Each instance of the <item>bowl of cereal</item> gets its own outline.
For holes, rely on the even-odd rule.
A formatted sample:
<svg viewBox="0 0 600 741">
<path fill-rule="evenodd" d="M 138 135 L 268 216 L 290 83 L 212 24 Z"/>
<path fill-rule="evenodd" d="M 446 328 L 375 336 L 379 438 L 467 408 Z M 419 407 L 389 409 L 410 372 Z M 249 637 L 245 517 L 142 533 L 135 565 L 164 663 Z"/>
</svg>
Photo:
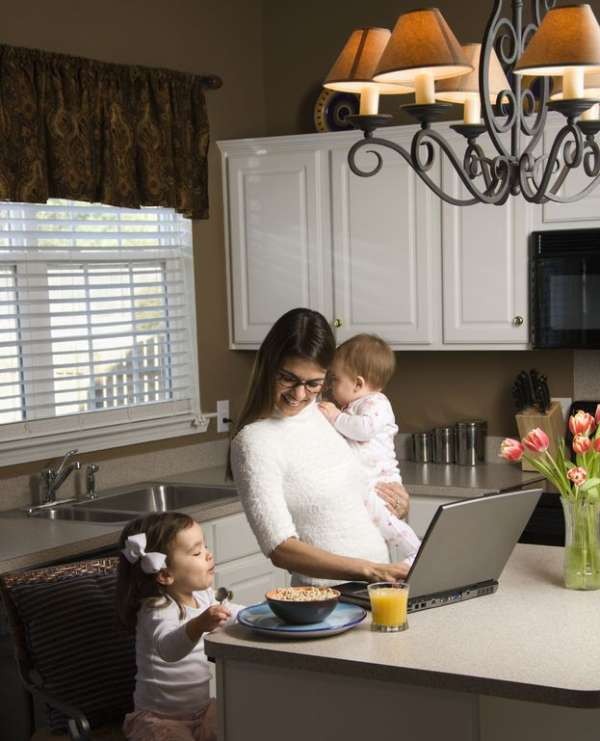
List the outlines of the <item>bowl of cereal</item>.
<svg viewBox="0 0 600 741">
<path fill-rule="evenodd" d="M 273 613 L 287 623 L 306 624 L 321 622 L 334 610 L 338 602 L 340 595 L 340 591 L 326 587 L 314 587 L 302 586 L 300 587 L 289 587 L 273 589 L 266 593 L 265 597 Z"/>
</svg>

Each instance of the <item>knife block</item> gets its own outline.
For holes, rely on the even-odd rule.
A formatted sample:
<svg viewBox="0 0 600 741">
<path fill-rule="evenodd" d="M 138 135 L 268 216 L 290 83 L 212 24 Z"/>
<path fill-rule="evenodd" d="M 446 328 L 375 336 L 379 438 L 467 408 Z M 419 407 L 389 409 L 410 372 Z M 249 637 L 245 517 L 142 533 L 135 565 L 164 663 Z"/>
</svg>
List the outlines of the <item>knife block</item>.
<svg viewBox="0 0 600 741">
<path fill-rule="evenodd" d="M 550 441 L 549 450 L 550 454 L 554 457 L 557 452 L 559 441 L 564 438 L 565 432 L 565 424 L 562 413 L 562 409 L 559 402 L 553 401 L 546 413 L 542 414 L 534 407 L 530 407 L 515 415 L 518 430 L 520 438 L 524 438 L 531 430 L 538 427 L 544 431 L 548 436 Z M 522 459 L 521 463 L 523 471 L 533 471 L 537 470 L 528 462 Z M 527 450 L 527 454 L 533 458 L 538 457 L 540 454 Z"/>
</svg>

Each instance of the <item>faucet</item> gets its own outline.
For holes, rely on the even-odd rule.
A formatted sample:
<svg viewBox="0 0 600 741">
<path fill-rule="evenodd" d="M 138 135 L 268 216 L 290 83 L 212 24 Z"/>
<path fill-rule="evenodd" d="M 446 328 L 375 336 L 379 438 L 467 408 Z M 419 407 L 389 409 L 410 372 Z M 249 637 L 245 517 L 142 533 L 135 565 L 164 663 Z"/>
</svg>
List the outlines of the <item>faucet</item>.
<svg viewBox="0 0 600 741">
<path fill-rule="evenodd" d="M 86 474 L 86 497 L 90 499 L 96 499 L 96 486 L 95 475 L 99 468 L 98 464 L 91 464 L 87 465 Z"/>
<path fill-rule="evenodd" d="M 56 493 L 59 488 L 69 476 L 73 470 L 78 470 L 81 468 L 79 461 L 75 460 L 67 466 L 67 462 L 77 453 L 79 449 L 74 449 L 67 452 L 64 456 L 57 469 L 55 470 L 51 468 L 45 470 L 41 473 L 46 484 L 46 496 L 43 504 L 49 504 L 56 503 Z"/>
</svg>

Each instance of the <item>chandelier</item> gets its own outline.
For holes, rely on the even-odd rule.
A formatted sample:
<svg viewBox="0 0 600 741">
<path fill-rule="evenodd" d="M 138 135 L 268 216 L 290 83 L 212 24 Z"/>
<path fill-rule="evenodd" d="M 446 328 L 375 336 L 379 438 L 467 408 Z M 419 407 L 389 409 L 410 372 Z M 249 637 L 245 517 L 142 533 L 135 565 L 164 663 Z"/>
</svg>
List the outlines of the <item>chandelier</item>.
<svg viewBox="0 0 600 741">
<path fill-rule="evenodd" d="M 594 136 L 600 131 L 600 27 L 589 4 L 555 7 L 555 0 L 531 0 L 531 20 L 525 25 L 522 0 L 512 0 L 512 10 L 504 10 L 505 0 L 495 0 L 481 44 L 460 45 L 438 8 L 410 11 L 400 16 L 392 32 L 383 28 L 363 28 L 353 31 L 323 84 L 327 88 L 360 94 L 360 112 L 347 119 L 365 134 L 348 152 L 349 168 L 361 177 L 375 176 L 384 163 L 378 148 L 387 148 L 399 154 L 440 198 L 453 205 L 504 204 L 510 196 L 522 195 L 528 202 L 573 202 L 586 196 L 600 181 L 600 148 Z M 401 107 L 421 125 L 408 148 L 374 133 L 391 122 L 391 115 L 378 113 L 379 95 L 415 94 L 415 102 Z M 458 155 L 449 141 L 431 125 L 446 114 L 454 102 L 464 106 L 464 121 L 450 127 L 466 140 L 463 156 Z M 435 179 L 434 164 L 444 154 L 469 194 L 460 198 L 443 190 Z M 542 153 L 540 144 L 549 111 L 555 111 L 566 119 L 546 151 Z M 576 194 L 565 195 L 562 190 L 569 173 L 581 169 L 589 179 Z M 364 148 L 373 158 L 370 168 L 359 164 L 358 155 Z M 479 137 L 487 133 L 494 152 L 487 154 Z"/>
</svg>

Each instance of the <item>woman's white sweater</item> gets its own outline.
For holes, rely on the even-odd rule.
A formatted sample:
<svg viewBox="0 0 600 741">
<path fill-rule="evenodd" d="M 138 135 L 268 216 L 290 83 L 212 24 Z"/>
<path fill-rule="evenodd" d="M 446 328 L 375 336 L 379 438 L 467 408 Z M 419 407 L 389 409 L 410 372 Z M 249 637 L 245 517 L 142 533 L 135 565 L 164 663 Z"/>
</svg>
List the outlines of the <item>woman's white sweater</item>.
<svg viewBox="0 0 600 741">
<path fill-rule="evenodd" d="M 231 460 L 234 477 L 245 513 L 262 550 L 267 557 L 281 543 L 291 537 L 339 555 L 361 558 L 380 563 L 389 563 L 389 554 L 385 541 L 368 514 L 364 501 L 368 480 L 358 460 L 342 436 L 337 433 L 319 410 L 315 402 L 293 417 L 273 417 L 248 424 L 231 443 Z M 333 582 L 295 574 L 294 583 L 322 585 Z"/>
</svg>

